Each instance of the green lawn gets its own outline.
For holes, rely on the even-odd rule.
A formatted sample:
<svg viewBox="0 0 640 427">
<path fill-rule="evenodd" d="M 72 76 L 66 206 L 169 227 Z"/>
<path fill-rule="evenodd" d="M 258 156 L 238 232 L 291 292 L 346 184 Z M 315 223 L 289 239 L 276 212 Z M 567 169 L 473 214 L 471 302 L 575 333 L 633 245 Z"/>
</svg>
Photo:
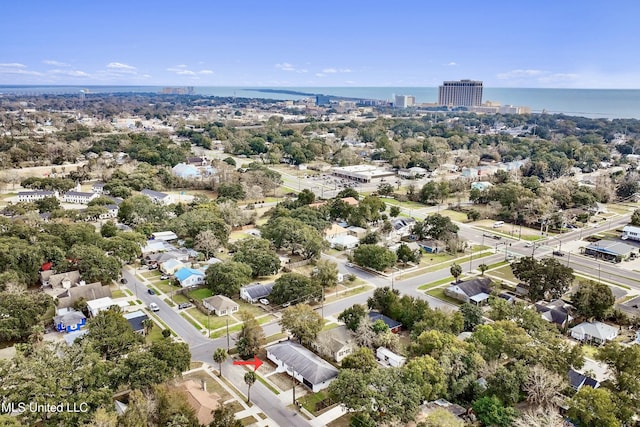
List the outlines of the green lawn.
<svg viewBox="0 0 640 427">
<path fill-rule="evenodd" d="M 462 212 L 455 211 L 447 209 L 444 210 L 439 213 L 443 216 L 448 216 L 452 221 L 463 222 L 468 222 L 468 219 L 466 214 Z"/>
<path fill-rule="evenodd" d="M 155 286 L 163 292 L 169 295 L 172 291 L 176 291 L 182 288 L 178 286 L 172 286 L 170 281 L 166 280 L 167 281 L 159 281 L 154 283 L 154 287 Z"/>
<path fill-rule="evenodd" d="M 208 316 L 200 311 L 198 308 L 194 307 L 186 310 L 187 313 L 189 314 L 199 322 L 206 328 L 208 324 L 209 324 L 211 330 L 226 326 L 226 317 L 219 317 L 214 315 Z M 234 319 L 230 318 L 229 321 L 231 325 L 237 322 Z M 206 318 L 209 317 L 209 319 Z"/>
<path fill-rule="evenodd" d="M 234 299 L 234 300 L 239 306 L 239 310 L 243 310 L 248 312 L 254 316 L 256 317 L 261 315 L 265 313 L 263 309 L 259 306 L 251 304 L 241 300 Z"/>
<path fill-rule="evenodd" d="M 200 301 L 211 296 L 212 296 L 212 292 L 210 289 L 206 288 L 200 288 L 189 292 L 189 296 L 194 299 L 200 300 Z"/>
<path fill-rule="evenodd" d="M 454 276 L 449 276 L 449 277 L 433 282 L 426 284 L 422 285 L 417 289 L 422 290 L 426 290 L 431 289 L 437 286 L 449 283 L 454 280 Z"/>
<path fill-rule="evenodd" d="M 508 264 L 498 268 L 485 273 L 486 275 L 507 281 L 518 283 L 519 281 L 513 274 L 510 264 Z"/>
<path fill-rule="evenodd" d="M 183 318 L 193 325 L 196 329 L 201 330 L 202 330 L 202 327 L 190 317 L 183 313 L 180 313 Z"/>
<path fill-rule="evenodd" d="M 152 270 L 154 271 L 147 271 L 142 273 L 142 276 L 148 279 L 152 279 L 159 278 L 162 274 L 162 273 L 156 270 Z"/>
<path fill-rule="evenodd" d="M 262 376 L 258 375 L 256 375 L 257 379 L 273 393 L 277 395 L 281 394 L 280 393 L 280 391 L 279 391 L 266 381 Z"/>
<path fill-rule="evenodd" d="M 112 298 L 122 298 L 127 296 L 127 295 L 124 291 L 117 289 L 119 290 L 112 291 Z"/>
<path fill-rule="evenodd" d="M 258 323 L 258 324 L 262 325 L 270 322 L 276 319 L 276 317 L 272 315 L 266 315 L 268 316 L 263 316 L 257 319 Z"/>
<path fill-rule="evenodd" d="M 316 405 L 329 397 L 325 391 L 320 391 L 317 393 L 310 393 L 306 395 L 299 399 L 298 399 L 304 408 L 311 413 L 314 414 L 316 413 Z"/>
<path fill-rule="evenodd" d="M 148 344 L 160 341 L 164 339 L 162 335 L 162 330 L 158 325 L 154 325 L 150 331 L 146 336 L 144 341 Z"/>
<path fill-rule="evenodd" d="M 182 294 L 176 293 L 173 296 L 173 300 L 174 302 L 179 304 L 180 303 L 189 302 L 189 298 L 188 298 Z"/>
<path fill-rule="evenodd" d="M 210 338 L 214 339 L 220 337 L 221 337 L 226 335 L 226 329 L 221 329 L 211 333 Z M 242 324 L 237 324 L 229 327 L 229 333 L 231 334 L 240 331 L 242 327 Z"/>
<path fill-rule="evenodd" d="M 441 288 L 437 288 L 431 289 L 426 292 L 427 294 L 444 301 L 458 306 L 462 304 L 461 302 L 455 299 L 449 297 L 444 294 L 444 288 L 440 287 Z"/>
</svg>

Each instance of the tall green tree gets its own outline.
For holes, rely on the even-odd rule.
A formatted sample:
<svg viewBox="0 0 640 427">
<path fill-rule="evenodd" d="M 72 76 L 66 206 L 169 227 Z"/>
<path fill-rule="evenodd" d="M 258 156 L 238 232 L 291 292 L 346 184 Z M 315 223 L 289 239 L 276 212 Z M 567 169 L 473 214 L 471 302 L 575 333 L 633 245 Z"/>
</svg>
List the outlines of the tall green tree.
<svg viewBox="0 0 640 427">
<path fill-rule="evenodd" d="M 248 385 L 247 403 L 251 402 L 250 401 L 250 391 L 252 386 L 255 382 L 257 378 L 255 372 L 251 371 L 244 373 L 244 382 Z"/>
<path fill-rule="evenodd" d="M 211 266 L 206 270 L 205 281 L 207 285 L 214 295 L 220 294 L 232 298 L 238 296 L 241 287 L 247 284 L 251 281 L 252 270 L 250 266 L 244 263 L 232 261 L 225 261 L 227 262 L 217 263 Z"/>
<path fill-rule="evenodd" d="M 316 261 L 316 265 L 313 270 L 311 276 L 312 279 L 320 284 L 324 288 L 337 286 L 338 280 L 338 268 L 336 263 L 329 260 L 321 260 Z"/>
<path fill-rule="evenodd" d="M 350 330 L 354 332 L 357 330 L 360 323 L 366 316 L 367 312 L 365 306 L 358 304 L 354 304 L 354 305 L 342 311 L 338 317 L 338 320 L 345 323 L 346 327 Z"/>
<path fill-rule="evenodd" d="M 462 274 L 462 267 L 458 264 L 454 262 L 450 267 L 450 271 L 451 275 L 455 278 L 457 284 L 459 282 L 459 278 Z"/>
<path fill-rule="evenodd" d="M 514 408 L 504 406 L 497 397 L 492 396 L 490 397 L 483 397 L 477 400 L 473 404 L 473 409 L 478 419 L 486 426 L 509 427 L 517 416 L 517 412 Z"/>
<path fill-rule="evenodd" d="M 287 308 L 282 312 L 282 316 L 280 321 L 280 325 L 297 339 L 302 344 L 308 345 L 313 342 L 324 325 L 324 319 L 308 305 L 304 304 L 299 304 Z"/>
<path fill-rule="evenodd" d="M 244 311 L 240 311 L 239 315 L 243 323 L 242 327 L 239 333 L 238 333 L 236 345 L 239 355 L 246 360 L 254 357 L 264 343 L 265 338 L 263 330 L 258 323 L 255 318 L 250 312 Z"/>
<path fill-rule="evenodd" d="M 301 274 L 297 273 L 286 273 L 276 279 L 271 293 L 269 297 L 272 302 L 279 305 L 289 303 L 303 303 L 311 301 L 319 301 L 322 297 L 323 290 L 320 284 Z"/>
<path fill-rule="evenodd" d="M 223 363 L 227 360 L 228 356 L 228 355 L 227 351 L 223 348 L 217 348 L 214 352 L 212 357 L 215 362 L 218 363 L 219 367 L 219 376 L 222 376 L 222 363 Z"/>
<path fill-rule="evenodd" d="M 610 287 L 605 284 L 589 281 L 580 283 L 579 288 L 572 297 L 572 301 L 578 314 L 589 319 L 594 318 L 601 321 L 606 316 L 613 306 L 615 302 L 615 298 Z"/>
<path fill-rule="evenodd" d="M 567 415 L 573 420 L 577 421 L 581 426 L 590 427 L 618 427 L 622 425 L 615 415 L 615 412 L 611 409 L 615 407 L 614 398 L 610 390 L 603 387 L 595 389 L 588 387 L 583 387 L 570 399 Z"/>
<path fill-rule="evenodd" d="M 547 258 L 541 260 L 537 260 L 531 257 L 524 257 L 512 263 L 512 269 L 515 276 L 526 284 L 528 292 L 527 297 L 532 301 L 538 301 L 542 299 L 552 299 L 559 298 L 568 291 L 573 281 L 573 269 L 564 265 L 555 259 Z"/>
<path fill-rule="evenodd" d="M 395 253 L 386 248 L 375 245 L 361 245 L 354 250 L 353 255 L 355 263 L 361 266 L 370 268 L 378 271 L 382 271 L 394 265 L 397 261 L 397 257 Z"/>
<path fill-rule="evenodd" d="M 277 273 L 280 268 L 280 260 L 278 256 L 272 248 L 269 241 L 261 238 L 247 238 L 239 241 L 234 244 L 234 250 L 233 261 L 244 263 L 250 266 L 254 277 L 267 276 Z"/>
<path fill-rule="evenodd" d="M 141 336 L 135 333 L 127 321 L 122 315 L 121 311 L 116 307 L 101 311 L 87 322 L 87 328 L 88 332 L 85 338 L 91 347 L 108 360 L 114 360 L 124 356 L 133 348 L 141 343 Z"/>
</svg>

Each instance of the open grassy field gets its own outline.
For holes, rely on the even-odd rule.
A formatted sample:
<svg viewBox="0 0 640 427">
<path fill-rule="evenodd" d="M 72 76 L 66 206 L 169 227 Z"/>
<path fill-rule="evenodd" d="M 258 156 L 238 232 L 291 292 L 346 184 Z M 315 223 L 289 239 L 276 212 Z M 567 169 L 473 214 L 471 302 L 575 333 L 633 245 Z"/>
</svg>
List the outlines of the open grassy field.
<svg viewBox="0 0 640 427">
<path fill-rule="evenodd" d="M 462 304 L 461 302 L 455 299 L 449 297 L 444 294 L 444 287 L 441 287 L 437 288 L 431 289 L 426 292 L 427 294 L 444 301 L 458 306 Z"/>
</svg>

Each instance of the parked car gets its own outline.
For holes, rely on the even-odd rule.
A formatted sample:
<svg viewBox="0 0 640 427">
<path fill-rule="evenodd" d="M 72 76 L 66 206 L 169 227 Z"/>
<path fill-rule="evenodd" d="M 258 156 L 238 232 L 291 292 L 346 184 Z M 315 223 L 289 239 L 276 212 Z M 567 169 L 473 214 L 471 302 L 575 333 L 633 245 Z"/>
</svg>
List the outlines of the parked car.
<svg viewBox="0 0 640 427">
<path fill-rule="evenodd" d="M 148 270 L 157 270 L 158 268 L 158 266 L 156 265 L 150 265 L 149 267 L 148 265 Z"/>
<path fill-rule="evenodd" d="M 128 279 L 122 278 L 121 277 L 120 281 L 122 284 L 126 284 L 128 283 L 127 280 Z"/>
<path fill-rule="evenodd" d="M 159 310 L 159 306 L 155 303 L 150 303 L 149 305 L 149 309 L 154 312 L 160 311 Z"/>
<path fill-rule="evenodd" d="M 191 307 L 192 305 L 191 303 L 185 302 L 186 303 L 182 303 L 178 304 L 178 309 L 185 309 Z"/>
<path fill-rule="evenodd" d="M 156 292 L 152 289 L 148 289 L 148 293 L 151 295 L 156 295 Z"/>
<path fill-rule="evenodd" d="M 533 246 L 534 245 L 533 242 L 527 242 L 526 244 L 525 242 L 525 247 L 529 248 Z"/>
<path fill-rule="evenodd" d="M 259 299 L 259 302 L 264 305 L 269 305 L 269 300 L 265 298 L 261 298 L 263 299 Z"/>
<path fill-rule="evenodd" d="M 354 267 L 354 264 L 350 262 L 347 262 L 345 265 L 348 267 Z"/>
<path fill-rule="evenodd" d="M 169 280 L 170 278 L 170 276 L 168 275 L 163 275 L 159 278 L 162 280 Z"/>
<path fill-rule="evenodd" d="M 555 256 L 559 256 L 560 257 L 564 256 L 564 253 L 560 251 L 556 250 L 551 253 Z"/>
</svg>

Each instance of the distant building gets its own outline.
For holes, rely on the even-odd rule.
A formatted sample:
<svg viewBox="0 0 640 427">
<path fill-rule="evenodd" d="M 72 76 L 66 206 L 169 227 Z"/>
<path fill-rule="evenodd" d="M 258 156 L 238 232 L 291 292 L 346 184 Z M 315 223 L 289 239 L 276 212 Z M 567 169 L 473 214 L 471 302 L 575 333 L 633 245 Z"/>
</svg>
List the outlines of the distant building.
<svg viewBox="0 0 640 427">
<path fill-rule="evenodd" d="M 375 179 L 379 179 L 390 176 L 394 176 L 395 172 L 372 165 L 352 165 L 354 166 L 334 167 L 332 168 L 334 176 L 349 179 L 360 182 L 368 183 Z"/>
<path fill-rule="evenodd" d="M 633 240 L 640 241 L 640 227 L 629 225 L 628 225 L 623 228 L 621 239 L 624 240 Z"/>
<path fill-rule="evenodd" d="M 173 203 L 173 199 L 172 199 L 171 195 L 164 193 L 148 189 L 143 189 L 141 192 L 142 195 L 144 195 L 156 203 L 167 205 Z"/>
<path fill-rule="evenodd" d="M 482 81 L 464 80 L 459 81 L 446 81 L 439 87 L 438 104 L 443 106 L 454 107 L 466 106 L 467 107 L 482 105 L 483 87 Z"/>
<path fill-rule="evenodd" d="M 236 302 L 225 296 L 221 295 L 215 295 L 202 300 L 203 306 L 208 310 L 212 312 L 217 316 L 227 316 L 238 311 L 239 310 L 239 306 Z"/>
<path fill-rule="evenodd" d="M 598 321 L 593 322 L 584 322 L 570 329 L 571 336 L 577 340 L 597 344 L 603 344 L 616 338 L 620 329 Z"/>
<path fill-rule="evenodd" d="M 402 356 L 397 354 L 390 350 L 384 347 L 378 347 L 376 351 L 376 357 L 383 366 L 400 367 L 404 365 L 406 361 L 406 358 Z"/>
<path fill-rule="evenodd" d="M 179 163 L 172 168 L 172 173 L 176 176 L 185 179 L 197 178 L 201 176 L 200 171 L 194 166 L 187 164 L 183 163 Z"/>
<path fill-rule="evenodd" d="M 92 200 L 100 196 L 98 193 L 87 192 L 71 191 L 67 191 L 63 196 L 63 201 L 67 203 L 80 204 L 88 204 Z"/>
<path fill-rule="evenodd" d="M 637 247 L 625 243 L 613 240 L 600 240 L 590 244 L 582 249 L 586 255 L 590 255 L 599 258 L 611 261 L 618 262 L 632 258 L 637 258 Z"/>
<path fill-rule="evenodd" d="M 38 200 L 40 200 L 51 197 L 58 197 L 58 193 L 56 191 L 38 190 L 33 191 L 24 191 L 18 192 L 18 202 L 32 202 Z"/>
<path fill-rule="evenodd" d="M 416 103 L 415 101 L 415 97 L 411 95 L 396 95 L 395 98 L 394 107 L 399 108 L 407 108 L 414 107 Z"/>
<path fill-rule="evenodd" d="M 265 284 L 257 283 L 256 284 L 245 286 L 240 289 L 240 298 L 250 303 L 257 303 L 259 299 L 269 296 L 273 289 L 274 283 Z"/>
<path fill-rule="evenodd" d="M 103 194 L 105 192 L 104 189 L 105 183 L 103 182 L 97 182 L 92 185 L 92 192 L 99 194 Z"/>
</svg>

